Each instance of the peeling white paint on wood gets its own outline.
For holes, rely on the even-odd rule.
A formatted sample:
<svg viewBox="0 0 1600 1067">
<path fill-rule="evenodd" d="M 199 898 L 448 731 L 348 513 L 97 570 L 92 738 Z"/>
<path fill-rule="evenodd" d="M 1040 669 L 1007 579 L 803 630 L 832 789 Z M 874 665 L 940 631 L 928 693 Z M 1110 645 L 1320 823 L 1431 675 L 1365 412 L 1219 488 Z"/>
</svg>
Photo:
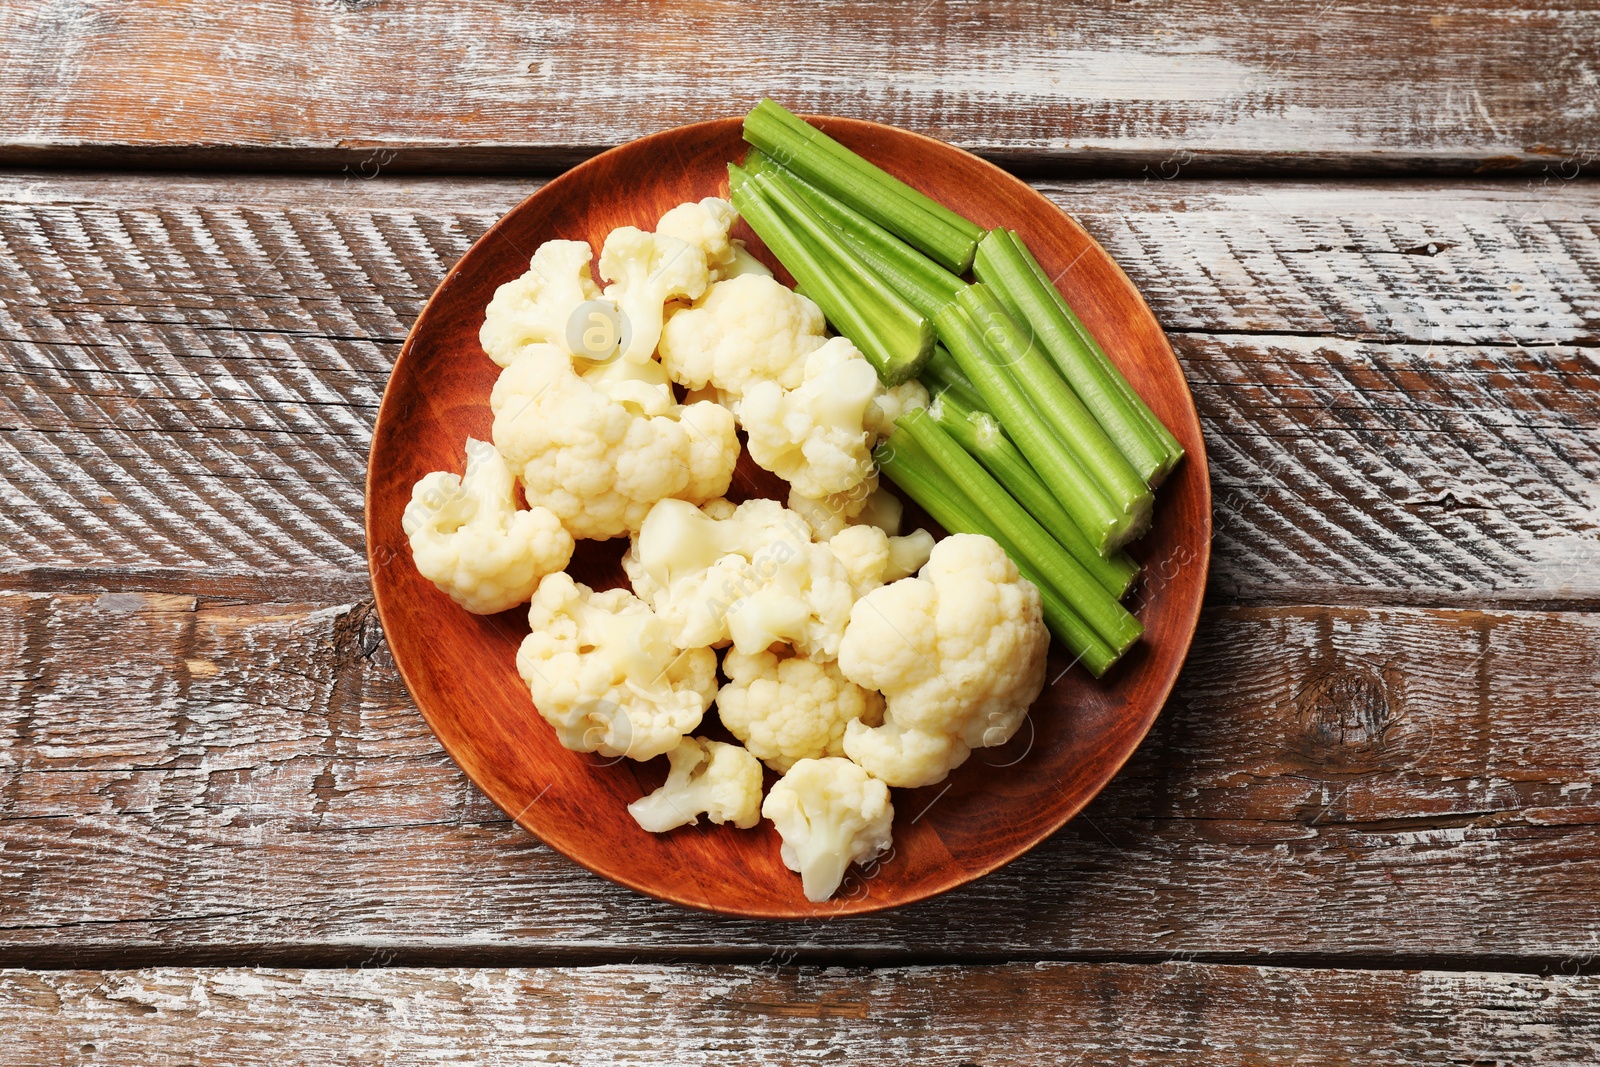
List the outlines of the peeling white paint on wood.
<svg viewBox="0 0 1600 1067">
<path fill-rule="evenodd" d="M 1585 563 L 1595 518 L 1582 493 L 1600 479 L 1594 342 L 1600 335 L 1600 199 L 1589 185 L 1476 184 L 1424 193 L 1392 184 L 1277 185 L 1155 182 L 1046 184 L 1045 190 L 1082 219 L 1128 270 L 1172 333 L 1206 423 L 1219 505 L 1214 590 L 1241 600 L 1319 599 L 1467 604 L 1592 598 L 1597 592 Z M 498 212 L 533 185 L 494 180 L 175 179 L 19 178 L 0 180 L 0 356 L 19 386 L 0 401 L 9 433 L 0 446 L 0 558 L 13 576 L 33 567 L 201 571 L 235 583 L 271 577 L 362 590 L 361 487 L 369 429 L 396 344 L 445 267 Z"/>
<path fill-rule="evenodd" d="M 172 1049 L 188 1064 L 240 1067 L 341 1063 L 457 1064 L 481 1067 L 543 1063 L 626 1064 L 784 1064 L 848 1060 L 1026 1065 L 1059 1061 L 1257 1065 L 1296 1062 L 1311 1049 L 1328 1050 L 1327 1063 L 1442 1062 L 1587 1065 L 1600 1032 L 1595 1020 L 1600 978 L 1464 972 L 1302 970 L 1173 962 L 1151 966 L 1058 963 L 879 970 L 633 965 L 567 969 L 373 969 L 334 971 L 155 968 L 137 971 L 0 972 L 0 1025 L 14 1040 L 9 1062 L 21 1067 L 79 1063 L 164 1063 Z"/>
<path fill-rule="evenodd" d="M 433 163 L 513 165 L 560 159 L 684 122 L 742 113 L 764 92 L 803 110 L 866 116 L 1008 156 L 1159 163 L 1180 153 L 1251 163 L 1380 166 L 1422 162 L 1465 168 L 1490 162 L 1557 163 L 1590 152 L 1600 104 L 1593 91 L 1592 42 L 1600 28 L 1592 10 L 1469 5 L 1438 16 L 1399 3 L 1347 7 L 1311 0 L 1274 7 L 1272 19 L 1240 19 L 1236 8 L 1204 1 L 1062 9 L 1039 0 L 986 5 L 937 0 L 908 9 L 891 3 L 767 4 L 758 20 L 734 0 L 679 7 L 656 5 L 627 20 L 603 6 L 581 3 L 551 13 L 484 3 L 297 5 L 280 0 L 237 9 L 191 9 L 179 20 L 151 0 L 106 7 L 15 5 L 0 9 L 0 36 L 26 44 L 0 80 L 10 106 L 0 120 L 0 155 L 81 154 L 99 148 L 213 146 L 211 159 L 242 146 L 304 161 L 319 151 L 353 167 L 390 158 L 394 150 L 428 150 Z M 403 60 L 405 76 L 374 78 Z"/>
<path fill-rule="evenodd" d="M 1594 830 L 1600 798 L 1586 787 L 1600 763 L 1600 617 L 1594 614 L 1258 607 L 1210 612 L 1172 701 L 1131 763 L 1081 817 L 1033 853 L 963 891 L 902 912 L 824 925 L 746 923 L 686 912 L 601 882 L 527 836 L 464 781 L 411 704 L 365 605 L 224 604 L 146 593 L 140 610 L 107 614 L 94 595 L 8 594 L 0 602 L 0 849 L 27 862 L 0 867 L 0 941 L 11 960 L 106 963 L 139 946 L 181 945 L 185 960 L 457 960 L 500 951 L 591 960 L 661 956 L 832 959 L 1173 952 L 1392 954 L 1396 927 L 1407 928 L 1404 951 L 1421 957 L 1562 959 L 1579 950 L 1600 922 Z"/>
</svg>

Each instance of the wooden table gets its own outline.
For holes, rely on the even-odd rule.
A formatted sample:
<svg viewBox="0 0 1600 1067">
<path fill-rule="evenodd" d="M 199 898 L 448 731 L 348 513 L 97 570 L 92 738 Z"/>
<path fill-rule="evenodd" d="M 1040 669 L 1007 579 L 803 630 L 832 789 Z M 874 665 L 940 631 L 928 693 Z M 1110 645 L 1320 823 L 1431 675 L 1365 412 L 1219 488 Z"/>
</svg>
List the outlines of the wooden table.
<svg viewBox="0 0 1600 1067">
<path fill-rule="evenodd" d="M 1056 8 L 1040 3 L 613 5 L 584 0 L 520 10 L 483 1 L 189 4 L 0 3 L 0 529 L 0 1059 L 12 1065 L 636 1062 L 1219 1063 L 1587 1063 L 1600 1052 L 1600 188 L 1588 180 L 1600 146 L 1600 16 L 1590 3 L 1556 7 L 1289 4 L 1256 13 L 1208 0 Z M 440 274 L 491 221 L 550 174 L 598 149 L 665 126 L 742 111 L 764 90 L 803 110 L 862 115 L 941 136 L 1017 167 L 1102 240 L 1146 294 L 1181 356 L 1209 437 L 1217 527 L 1210 605 L 1178 691 L 1135 760 L 1086 813 L 1035 853 L 962 892 L 893 914 L 813 925 L 771 925 L 686 913 L 604 883 L 542 847 L 468 786 L 408 701 L 372 611 L 360 528 L 367 439 L 392 356 Z"/>
</svg>

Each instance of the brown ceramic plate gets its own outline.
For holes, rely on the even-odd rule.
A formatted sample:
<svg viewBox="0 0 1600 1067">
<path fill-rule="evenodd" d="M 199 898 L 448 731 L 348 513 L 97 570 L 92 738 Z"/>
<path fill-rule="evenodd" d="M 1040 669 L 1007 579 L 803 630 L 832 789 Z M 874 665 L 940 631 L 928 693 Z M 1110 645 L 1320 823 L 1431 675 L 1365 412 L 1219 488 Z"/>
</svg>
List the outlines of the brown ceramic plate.
<svg viewBox="0 0 1600 1067">
<path fill-rule="evenodd" d="M 895 792 L 895 847 L 868 878 L 854 868 L 832 901 L 813 905 L 780 860 L 778 835 L 767 821 L 750 831 L 701 824 L 656 837 L 637 828 L 624 806 L 664 781 L 666 761 L 613 761 L 565 750 L 535 710 L 514 666 L 514 650 L 527 628 L 521 610 L 480 618 L 459 609 L 415 571 L 399 521 L 413 483 L 432 470 L 461 471 L 465 437 L 490 438 L 488 397 L 498 371 L 476 339 L 495 287 L 523 273 L 536 246 L 550 238 L 582 239 L 598 250 L 611 228 L 632 224 L 649 230 L 669 207 L 710 195 L 727 195 L 726 164 L 745 153 L 737 118 L 676 128 L 608 151 L 555 179 L 504 216 L 454 266 L 421 313 L 397 359 L 374 430 L 367 487 L 367 539 L 374 592 L 385 633 L 410 692 L 445 748 L 478 787 L 529 832 L 597 874 L 665 901 L 747 917 L 783 919 L 869 912 L 917 901 L 972 881 L 1021 855 L 1061 827 L 1107 784 L 1144 737 L 1171 690 L 1187 652 L 1199 614 L 1209 559 L 1211 501 L 1200 425 L 1181 370 L 1156 320 L 1127 276 L 1081 227 L 1028 185 L 970 153 L 906 131 L 863 121 L 831 118 L 816 121 L 839 140 L 978 223 L 1017 228 L 1134 386 L 1188 450 L 1186 458 L 1159 492 L 1154 529 L 1133 548 L 1145 571 L 1129 600 L 1148 630 L 1142 642 L 1099 683 L 1054 647 L 1047 687 L 1018 735 L 1004 747 L 978 751 L 943 784 Z M 596 589 L 626 584 L 619 562 L 626 541 L 581 542 L 570 571 Z M 731 494 L 784 496 L 781 484 L 743 458 Z M 753 251 L 775 266 L 767 251 L 745 231 Z"/>
</svg>

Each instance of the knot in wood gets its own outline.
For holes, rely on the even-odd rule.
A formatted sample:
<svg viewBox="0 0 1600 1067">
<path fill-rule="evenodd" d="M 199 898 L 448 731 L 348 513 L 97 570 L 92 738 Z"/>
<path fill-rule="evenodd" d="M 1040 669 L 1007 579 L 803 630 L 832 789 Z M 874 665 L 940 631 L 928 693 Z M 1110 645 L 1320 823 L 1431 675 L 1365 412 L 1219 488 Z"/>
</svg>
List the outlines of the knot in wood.
<svg viewBox="0 0 1600 1067">
<path fill-rule="evenodd" d="M 1397 720 L 1386 682 L 1379 674 L 1362 665 L 1338 665 L 1315 674 L 1300 692 L 1297 702 L 1297 715 L 1302 753 L 1316 763 L 1342 765 L 1376 762 L 1384 756 L 1387 746 L 1386 736 Z"/>
</svg>

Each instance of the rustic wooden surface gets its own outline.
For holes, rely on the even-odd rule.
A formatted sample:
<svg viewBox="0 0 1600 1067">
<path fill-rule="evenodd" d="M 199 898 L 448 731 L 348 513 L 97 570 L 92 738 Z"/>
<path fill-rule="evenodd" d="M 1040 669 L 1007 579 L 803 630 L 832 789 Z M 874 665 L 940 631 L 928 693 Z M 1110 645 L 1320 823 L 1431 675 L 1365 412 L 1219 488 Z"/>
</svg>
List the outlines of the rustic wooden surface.
<svg viewBox="0 0 1600 1067">
<path fill-rule="evenodd" d="M 791 1064 L 801 1062 L 925 1062 L 1030 1067 L 1042 1062 L 1122 1065 L 1152 1063 L 1371 1065 L 1376 1063 L 1535 1064 L 1589 1062 L 1600 1037 L 1600 978 L 1215 966 L 1179 962 L 1156 966 L 1046 964 L 865 970 L 723 966 L 672 967 L 625 965 L 575 969 L 369 969 L 342 971 L 152 969 L 126 972 L 0 972 L 0 1025 L 11 1039 L 12 1067 L 115 1063 L 278 1067 L 287 1048 L 320 1065 L 420 1063 L 491 1067 L 535 1063 Z M 671 1018 L 669 1029 L 642 1028 L 640 1018 Z"/>
<path fill-rule="evenodd" d="M 1588 973 L 1600 945 L 1594 769 L 1600 762 L 1595 556 L 1600 546 L 1595 358 L 1600 191 L 1585 182 L 1492 184 L 1173 182 L 1045 184 L 1123 263 L 1171 331 L 1205 419 L 1218 504 L 1212 607 L 1177 695 L 1128 770 L 1063 834 L 986 881 L 928 905 L 861 921 L 778 926 L 690 915 L 604 884 L 528 838 L 465 783 L 409 704 L 370 611 L 359 528 L 366 437 L 397 341 L 444 267 L 531 184 L 509 180 L 159 177 L 13 174 L 0 183 L 5 373 L 0 637 L 4 847 L 2 959 L 13 966 L 559 964 L 642 961 L 644 988 L 715 980 L 671 961 L 755 961 L 794 984 L 789 965 L 1019 961 L 989 983 L 1008 987 L 1043 959 L 1107 961 L 1075 972 L 1110 1003 L 1142 973 L 1113 961 L 1288 964 L 1251 981 L 1287 982 L 1309 1001 L 1373 980 L 1394 991 L 1382 1011 L 1485 1013 L 1512 989 L 1574 1025 L 1586 1009 L 1545 982 L 1496 972 Z M 9 993 L 36 1024 L 70 1034 L 87 990 L 176 982 L 196 997 L 239 971 L 82 976 L 79 998 Z M 271 981 L 357 983 L 366 1004 L 412 1003 L 477 979 L 311 973 Z M 233 1028 L 175 1010 L 170 1026 L 208 1033 L 224 1062 L 274 1025 L 252 997 Z M 1231 967 L 1187 969 L 1198 1003 L 1249 1001 Z M 1132 1063 L 1184 1029 L 1133 1002 L 1154 1043 L 1122 1051 Z M 795 1039 L 767 1014 L 726 1009 L 763 1043 Z M 1015 1035 L 983 1064 L 1040 1048 L 1041 1031 Z M 1207 1025 L 1254 1034 L 1262 1023 L 1210 1008 Z M 1403 966 L 1465 971 L 1428 985 L 1392 972 Z M 1268 1046 L 1249 1046 L 1215 1062 L 1275 1062 Z M 159 1046 L 156 1012 L 122 1038 Z M 1300 966 L 1376 968 L 1336 981 Z M 1517 1055 L 1559 1063 L 1554 1037 Z M 651 1018 L 691 1018 L 658 1001 L 639 1002 Z M 33 973 L 11 989 L 38 990 L 64 979 Z M 58 1036 L 40 1047 L 70 1051 L 94 1039 Z M 1071 1021 L 1078 997 L 1050 986 Z M 898 971 L 855 978 L 892 989 Z M 978 1015 L 949 1021 L 982 1036 Z"/>
<path fill-rule="evenodd" d="M 807 112 L 869 116 L 1035 168 L 1061 165 L 1165 174 L 1184 167 L 1241 170 L 1567 170 L 1593 162 L 1600 108 L 1594 69 L 1600 15 L 1589 2 L 1527 6 L 1489 0 L 1440 8 L 1389 1 L 1351 5 L 1305 0 L 1273 5 L 1270 16 L 1242 18 L 1237 6 L 1212 0 L 1055 5 L 1046 0 L 806 3 L 802 0 L 641 4 L 625 19 L 599 0 L 527 8 L 484 0 L 264 2 L 247 5 L 128 0 L 90 5 L 9 0 L 0 7 L 0 40 L 30 42 L 0 71 L 0 159 L 18 162 L 171 163 L 428 167 L 458 170 L 564 166 L 598 149 L 676 125 L 745 111 L 766 91 Z"/>
<path fill-rule="evenodd" d="M 755 24 L 742 4 L 513 10 L 479 2 L 167 5 L 145 2 L 0 4 L 8 57 L 1 69 L 0 289 L 0 959 L 0 1059 L 21 1065 L 635 1062 L 1288 1063 L 1593 1064 L 1600 925 L 1600 186 L 1595 185 L 1600 13 L 1588 2 L 1552 7 L 1287 4 L 1258 19 L 1217 4 L 780 5 Z M 778 925 L 689 914 L 594 879 L 513 826 L 444 756 L 402 687 L 369 601 L 360 489 L 376 405 L 404 332 L 445 270 L 490 223 L 538 185 L 544 174 L 634 135 L 743 109 L 757 84 L 803 109 L 859 114 L 947 138 L 1017 167 L 1107 246 L 1152 304 L 1194 388 L 1212 464 L 1216 532 L 1207 614 L 1176 694 L 1134 760 L 1080 818 L 1023 860 L 936 902 L 859 920 Z"/>
</svg>

